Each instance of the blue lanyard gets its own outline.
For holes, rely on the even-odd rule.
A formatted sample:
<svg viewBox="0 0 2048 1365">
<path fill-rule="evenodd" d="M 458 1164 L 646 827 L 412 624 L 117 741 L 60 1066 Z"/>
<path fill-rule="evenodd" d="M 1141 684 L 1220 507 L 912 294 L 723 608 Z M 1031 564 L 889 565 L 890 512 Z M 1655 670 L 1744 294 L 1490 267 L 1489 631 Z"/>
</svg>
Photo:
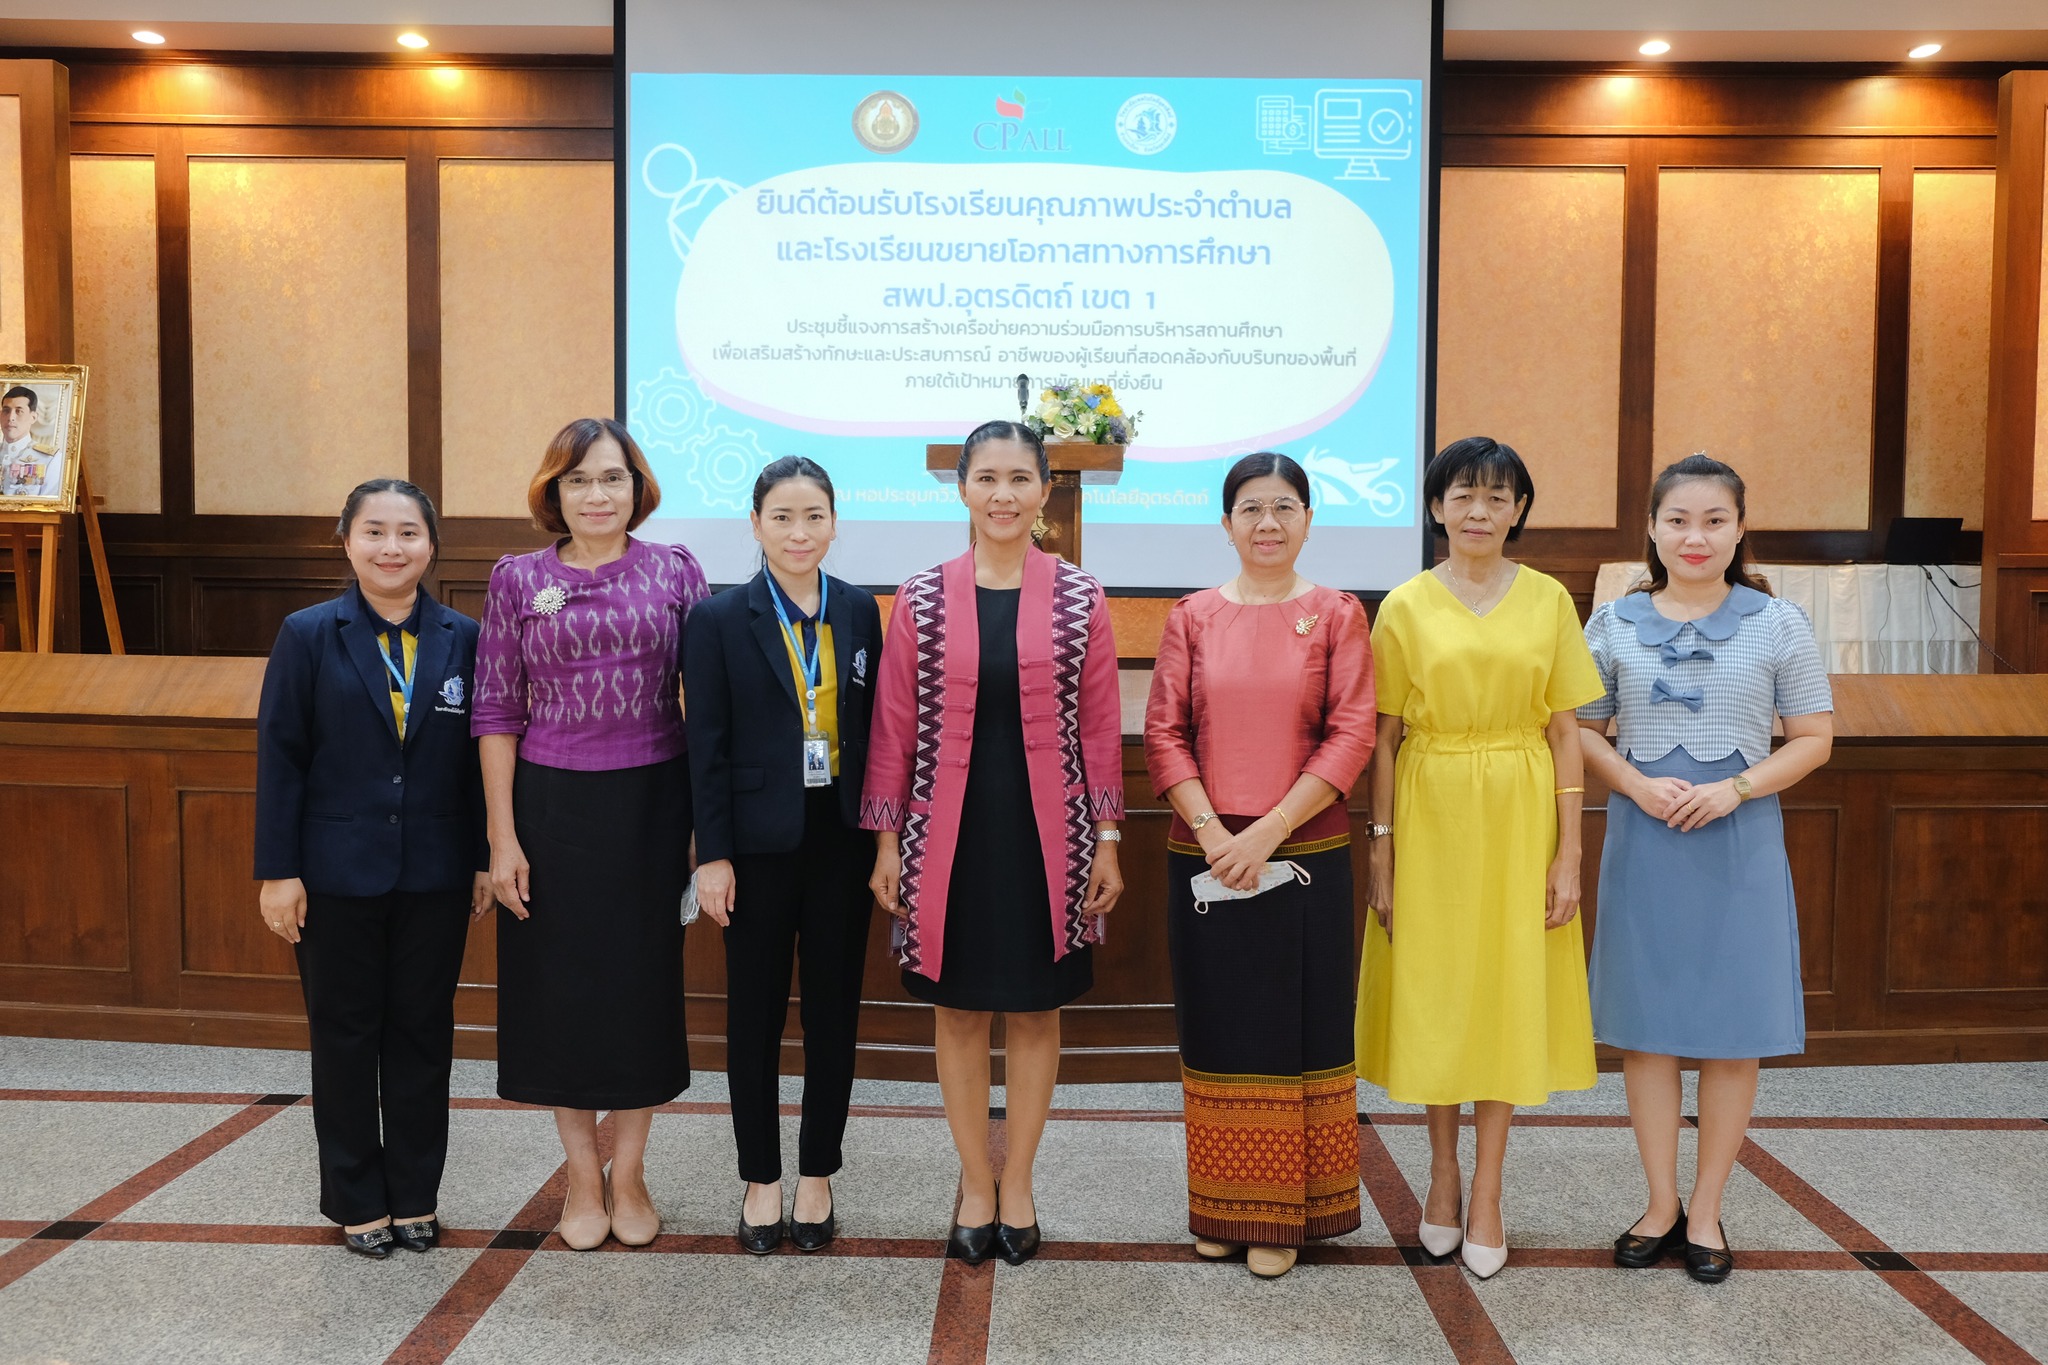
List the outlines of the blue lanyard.
<svg viewBox="0 0 2048 1365">
<path fill-rule="evenodd" d="M 417 653 L 406 670 L 402 672 L 392 660 L 387 649 L 380 646 L 378 653 L 386 669 L 401 692 L 404 713 L 408 720 L 414 687 L 414 677 L 417 665 Z M 400 648 L 402 653 L 404 632 L 398 631 Z"/>
<path fill-rule="evenodd" d="M 800 635 L 794 630 L 784 606 L 782 592 L 770 573 L 771 600 L 782 630 L 801 666 L 807 687 L 806 700 L 807 719 L 812 729 L 816 729 L 816 693 L 821 681 L 820 666 L 823 627 L 826 613 L 826 600 L 829 580 L 820 568 L 820 600 L 812 642 L 808 655 L 804 650 Z"/>
</svg>

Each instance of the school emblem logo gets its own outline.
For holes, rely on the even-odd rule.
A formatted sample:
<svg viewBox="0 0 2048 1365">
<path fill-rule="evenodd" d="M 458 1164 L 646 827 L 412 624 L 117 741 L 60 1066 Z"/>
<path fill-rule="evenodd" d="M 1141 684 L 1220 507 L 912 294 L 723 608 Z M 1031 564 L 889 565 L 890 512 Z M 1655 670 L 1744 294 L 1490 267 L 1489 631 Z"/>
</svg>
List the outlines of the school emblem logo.
<svg viewBox="0 0 2048 1365">
<path fill-rule="evenodd" d="M 449 707 L 462 707 L 465 695 L 465 684 L 461 676 L 455 676 L 446 680 L 442 686 L 439 693 L 441 701 Z"/>
<path fill-rule="evenodd" d="M 898 92 L 885 90 L 873 93 L 860 102 L 853 114 L 852 124 L 856 137 L 869 150 L 886 155 L 901 151 L 915 139 L 919 128 L 919 115 L 911 102 Z"/>
<path fill-rule="evenodd" d="M 867 650 L 863 647 L 856 651 L 852 658 L 850 666 L 855 681 L 865 685 L 867 668 Z"/>
<path fill-rule="evenodd" d="M 1128 150 L 1138 155 L 1150 156 L 1164 151 L 1173 141 L 1177 128 L 1177 118 L 1172 105 L 1163 97 L 1150 93 L 1140 93 L 1125 101 L 1116 115 L 1115 126 L 1119 139 Z"/>
</svg>

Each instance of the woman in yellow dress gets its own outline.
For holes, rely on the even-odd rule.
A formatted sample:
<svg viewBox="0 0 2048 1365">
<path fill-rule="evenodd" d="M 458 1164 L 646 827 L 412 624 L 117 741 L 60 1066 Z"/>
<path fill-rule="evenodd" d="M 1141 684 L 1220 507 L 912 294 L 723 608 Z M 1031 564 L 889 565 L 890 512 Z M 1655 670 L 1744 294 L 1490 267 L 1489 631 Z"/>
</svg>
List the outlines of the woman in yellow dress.
<svg viewBox="0 0 2048 1365">
<path fill-rule="evenodd" d="M 1361 1074 L 1400 1102 L 1426 1104 L 1433 1165 L 1418 1238 L 1431 1255 L 1446 1257 L 1463 1243 L 1465 1266 L 1482 1279 L 1495 1274 L 1508 1257 L 1501 1205 L 1502 1166 L 1513 1105 L 1543 1104 L 1552 1091 L 1590 1088 L 1596 1081 L 1585 959 L 1579 922 L 1582 765 L 1574 708 L 1605 694 L 1570 597 L 1560 583 L 1503 556 L 1526 522 L 1535 489 L 1523 462 L 1510 447 L 1476 436 L 1446 446 L 1425 471 L 1424 496 L 1433 527 L 1449 541 L 1448 560 L 1397 588 L 1382 602 L 1373 633 L 1380 713 L 1370 788 L 1374 823 L 1366 888 L 1370 908 L 1359 991 L 1357 1048 Z M 1470 1203 L 1460 1221 L 1459 1106 L 1473 1101 L 1477 1143 Z"/>
</svg>

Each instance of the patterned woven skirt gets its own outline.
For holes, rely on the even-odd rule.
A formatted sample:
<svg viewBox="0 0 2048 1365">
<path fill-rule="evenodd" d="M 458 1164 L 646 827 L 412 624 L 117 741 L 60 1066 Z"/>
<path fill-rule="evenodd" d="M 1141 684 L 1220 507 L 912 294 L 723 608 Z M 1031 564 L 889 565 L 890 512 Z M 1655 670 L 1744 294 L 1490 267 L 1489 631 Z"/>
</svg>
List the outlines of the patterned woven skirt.
<svg viewBox="0 0 2048 1365">
<path fill-rule="evenodd" d="M 1310 875 L 1251 898 L 1196 906 L 1189 880 L 1208 869 L 1195 846 L 1169 842 L 1169 932 L 1185 1098 L 1191 1231 L 1199 1238 L 1287 1248 L 1349 1232 L 1360 1226 L 1360 1176 L 1353 1029 L 1353 901 L 1349 840 L 1283 845 L 1273 859 L 1294 862 Z"/>
</svg>

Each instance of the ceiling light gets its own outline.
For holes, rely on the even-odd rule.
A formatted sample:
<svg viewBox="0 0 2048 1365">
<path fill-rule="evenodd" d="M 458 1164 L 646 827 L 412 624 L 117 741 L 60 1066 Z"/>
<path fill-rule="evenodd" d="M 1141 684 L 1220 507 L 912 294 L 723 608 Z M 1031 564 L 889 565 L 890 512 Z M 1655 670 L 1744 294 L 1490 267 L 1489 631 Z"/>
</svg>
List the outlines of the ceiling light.
<svg viewBox="0 0 2048 1365">
<path fill-rule="evenodd" d="M 1647 56 L 1658 56 L 1667 53 L 1671 46 L 1667 41 L 1659 39 L 1652 39 L 1642 44 L 1638 49 L 1641 54 Z"/>
<path fill-rule="evenodd" d="M 162 45 L 166 40 L 162 34 L 147 29 L 134 31 L 130 36 L 135 40 L 146 45 Z"/>
<path fill-rule="evenodd" d="M 1922 59 L 1935 55 L 1942 50 L 1942 44 L 1931 42 L 1919 45 L 1911 49 L 1908 54 L 1909 58 Z"/>
<path fill-rule="evenodd" d="M 423 49 L 429 46 L 428 38 L 416 32 L 409 31 L 399 34 L 396 40 L 400 46 L 413 50 Z"/>
</svg>

